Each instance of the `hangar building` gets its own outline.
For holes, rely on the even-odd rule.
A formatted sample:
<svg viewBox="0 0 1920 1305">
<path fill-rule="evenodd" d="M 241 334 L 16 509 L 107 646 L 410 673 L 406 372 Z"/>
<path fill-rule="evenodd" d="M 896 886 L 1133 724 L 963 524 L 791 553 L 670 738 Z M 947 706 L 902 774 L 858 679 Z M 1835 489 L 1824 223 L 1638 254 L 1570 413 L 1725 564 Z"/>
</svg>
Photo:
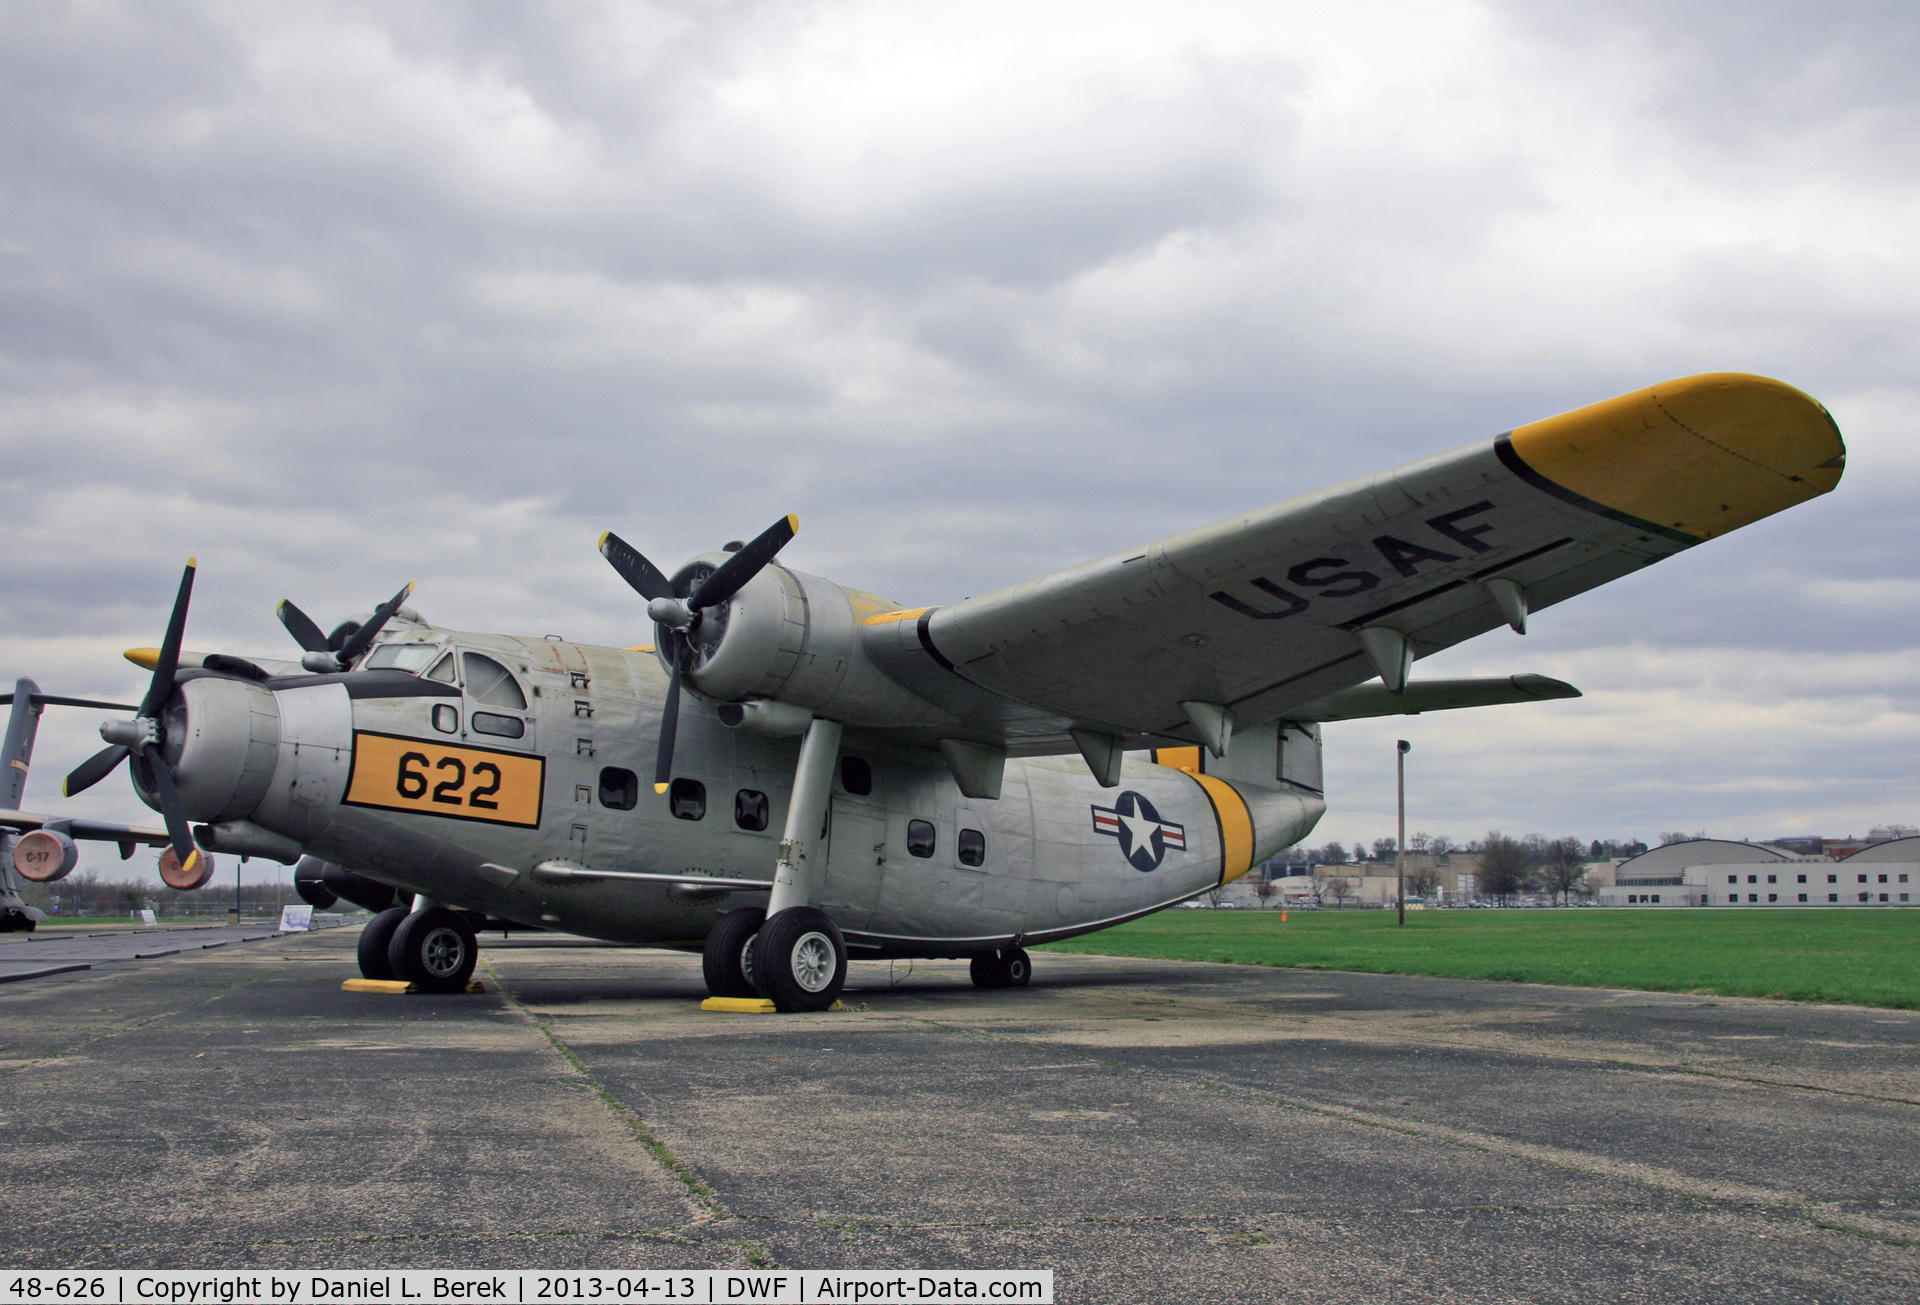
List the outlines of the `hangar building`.
<svg viewBox="0 0 1920 1305">
<path fill-rule="evenodd" d="M 1597 890 L 1600 906 L 1738 906 L 1742 907 L 1867 906 L 1914 905 L 1920 888 L 1920 837 L 1909 837 L 1874 844 L 1840 860 L 1795 857 L 1768 847 L 1725 840 L 1699 840 L 1660 847 L 1618 865 L 1615 885 Z"/>
</svg>

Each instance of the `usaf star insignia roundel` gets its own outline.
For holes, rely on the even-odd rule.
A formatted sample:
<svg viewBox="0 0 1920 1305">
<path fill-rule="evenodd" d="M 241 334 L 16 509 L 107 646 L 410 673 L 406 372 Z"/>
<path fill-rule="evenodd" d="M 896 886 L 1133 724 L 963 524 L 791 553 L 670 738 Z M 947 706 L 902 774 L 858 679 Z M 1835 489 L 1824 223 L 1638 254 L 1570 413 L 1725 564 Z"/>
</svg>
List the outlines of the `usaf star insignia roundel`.
<svg viewBox="0 0 1920 1305">
<path fill-rule="evenodd" d="M 1113 808 L 1092 805 L 1091 809 L 1094 831 L 1117 838 L 1123 855 L 1138 870 L 1144 873 L 1159 869 L 1168 850 L 1185 851 L 1184 825 L 1162 820 L 1157 811 L 1145 796 L 1131 790 L 1120 793 Z"/>
</svg>

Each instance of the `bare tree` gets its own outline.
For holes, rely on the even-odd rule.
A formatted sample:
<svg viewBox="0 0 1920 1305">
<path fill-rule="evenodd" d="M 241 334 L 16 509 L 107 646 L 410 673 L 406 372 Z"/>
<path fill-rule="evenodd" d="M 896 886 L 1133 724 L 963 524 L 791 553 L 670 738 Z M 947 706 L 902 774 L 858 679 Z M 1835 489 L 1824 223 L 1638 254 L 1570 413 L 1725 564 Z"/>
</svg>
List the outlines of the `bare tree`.
<svg viewBox="0 0 1920 1305">
<path fill-rule="evenodd" d="M 1571 891 L 1579 885 L 1584 877 L 1585 863 L 1580 841 L 1574 838 L 1562 838 L 1550 841 L 1544 849 L 1545 854 L 1541 866 L 1542 881 L 1550 893 L 1559 894 L 1563 904 L 1567 903 Z"/>
<path fill-rule="evenodd" d="M 1348 860 L 1348 854 L 1345 846 L 1337 842 L 1331 842 L 1311 854 L 1311 859 L 1320 864 L 1345 864 Z"/>
<path fill-rule="evenodd" d="M 1357 887 L 1351 879 L 1343 876 L 1331 876 L 1322 880 L 1320 884 L 1323 897 L 1331 900 L 1338 907 L 1357 897 Z"/>
<path fill-rule="evenodd" d="M 1405 883 L 1408 894 L 1430 900 L 1438 892 L 1441 878 L 1437 870 L 1429 867 L 1410 868 L 1405 873 Z"/>
<path fill-rule="evenodd" d="M 1436 859 L 1448 856 L 1454 849 L 1454 844 L 1448 836 L 1443 834 L 1432 836 L 1428 843 L 1427 849 Z"/>
<path fill-rule="evenodd" d="M 1270 899 L 1276 895 L 1277 889 L 1275 884 L 1270 881 L 1264 881 L 1257 884 L 1255 889 L 1256 895 L 1262 907 L 1266 905 Z"/>
<path fill-rule="evenodd" d="M 1375 840 L 1372 846 L 1373 859 L 1380 861 L 1386 861 L 1391 859 L 1395 856 L 1397 849 L 1396 839 L 1389 837 Z"/>
<path fill-rule="evenodd" d="M 1664 831 L 1659 835 L 1661 847 L 1695 841 L 1701 841 L 1706 840 L 1708 836 L 1704 830 L 1690 835 L 1681 831 Z"/>
<path fill-rule="evenodd" d="M 1367 850 L 1364 844 L 1356 843 L 1353 848 L 1353 861 L 1357 863 L 1363 862 L 1367 860 Z"/>
<path fill-rule="evenodd" d="M 1480 892 L 1507 902 L 1528 886 L 1533 870 L 1533 860 L 1523 843 L 1491 830 L 1478 849 L 1481 857 L 1478 886 Z"/>
<path fill-rule="evenodd" d="M 1423 831 L 1417 831 L 1410 835 L 1408 841 L 1409 849 L 1416 853 L 1424 853 L 1429 851 L 1432 840 L 1432 836 Z"/>
</svg>

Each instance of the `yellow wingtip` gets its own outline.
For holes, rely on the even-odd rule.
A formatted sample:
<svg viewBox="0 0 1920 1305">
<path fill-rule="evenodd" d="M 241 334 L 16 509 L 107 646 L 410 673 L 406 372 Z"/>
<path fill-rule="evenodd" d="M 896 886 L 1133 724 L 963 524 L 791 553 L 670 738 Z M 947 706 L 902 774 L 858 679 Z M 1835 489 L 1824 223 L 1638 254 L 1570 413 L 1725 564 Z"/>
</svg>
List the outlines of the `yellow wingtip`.
<svg viewBox="0 0 1920 1305">
<path fill-rule="evenodd" d="M 142 647 L 127 650 L 122 654 L 129 662 L 148 670 L 153 670 L 157 665 L 160 655 L 160 648 Z"/>
<path fill-rule="evenodd" d="M 656 794 L 664 794 L 669 790 L 670 784 L 663 784 L 655 783 L 654 788 Z"/>
</svg>

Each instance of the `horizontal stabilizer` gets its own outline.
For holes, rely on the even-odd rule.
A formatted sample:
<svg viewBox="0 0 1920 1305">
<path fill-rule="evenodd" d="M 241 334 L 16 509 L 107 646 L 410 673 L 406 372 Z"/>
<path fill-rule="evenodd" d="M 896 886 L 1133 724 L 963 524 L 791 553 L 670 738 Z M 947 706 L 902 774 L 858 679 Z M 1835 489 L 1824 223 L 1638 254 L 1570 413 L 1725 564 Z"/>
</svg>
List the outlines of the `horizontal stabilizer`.
<svg viewBox="0 0 1920 1305">
<path fill-rule="evenodd" d="M 1336 693 L 1285 713 L 1287 720 L 1323 722 L 1454 709 L 1581 697 L 1581 692 L 1570 684 L 1537 674 L 1520 674 L 1509 677 L 1442 679 L 1408 683 L 1400 693 L 1391 692 L 1376 680 Z"/>
</svg>

